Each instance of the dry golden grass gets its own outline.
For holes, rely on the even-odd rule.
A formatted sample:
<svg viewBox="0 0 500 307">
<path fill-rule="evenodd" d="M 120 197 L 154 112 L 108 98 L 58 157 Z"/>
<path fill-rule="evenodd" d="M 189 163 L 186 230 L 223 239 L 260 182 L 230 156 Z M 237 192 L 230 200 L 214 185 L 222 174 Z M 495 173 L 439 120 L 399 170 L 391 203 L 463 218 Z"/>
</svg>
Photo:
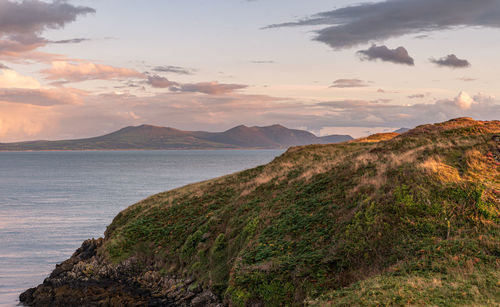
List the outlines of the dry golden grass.
<svg viewBox="0 0 500 307">
<path fill-rule="evenodd" d="M 378 142 L 390 140 L 400 135 L 400 134 L 392 132 L 393 133 L 379 133 L 371 135 L 370 136 L 349 141 L 349 143 L 376 143 Z"/>
<path fill-rule="evenodd" d="M 457 182 L 461 181 L 460 175 L 457 169 L 442 162 L 439 156 L 435 156 L 428 159 L 424 162 L 420 164 L 420 167 L 428 171 L 432 174 L 436 176 L 442 181 L 446 183 L 453 182 Z"/>
<path fill-rule="evenodd" d="M 472 180 L 476 180 L 480 181 L 484 183 L 489 183 L 493 189 L 500 190 L 500 178 L 499 165 L 497 161 L 491 156 L 487 154 L 486 156 L 482 154 L 476 150 L 471 150 L 466 153 L 466 163 L 469 170 L 467 174 L 468 179 Z"/>
</svg>

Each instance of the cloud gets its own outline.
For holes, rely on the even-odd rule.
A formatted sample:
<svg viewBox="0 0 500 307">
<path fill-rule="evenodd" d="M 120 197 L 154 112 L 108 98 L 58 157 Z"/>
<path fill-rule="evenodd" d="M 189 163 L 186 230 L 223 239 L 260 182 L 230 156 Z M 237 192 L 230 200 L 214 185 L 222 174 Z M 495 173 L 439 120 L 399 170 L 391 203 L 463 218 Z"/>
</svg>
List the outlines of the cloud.
<svg viewBox="0 0 500 307">
<path fill-rule="evenodd" d="M 157 72 L 172 73 L 184 75 L 192 75 L 194 71 L 191 69 L 186 68 L 177 66 L 167 65 L 169 66 L 157 66 L 153 68 L 153 71 Z"/>
<path fill-rule="evenodd" d="M 49 137 L 52 133 L 56 133 L 60 130 L 55 129 L 55 123 L 57 123 L 57 118 L 54 111 L 49 107 L 44 107 L 29 105 L 4 103 L 0 102 L 0 142 L 23 140 L 38 138 L 41 136 L 45 136 Z"/>
<path fill-rule="evenodd" d="M 361 60 L 375 61 L 379 59 L 383 61 L 390 62 L 398 64 L 403 64 L 413 66 L 414 64 L 414 60 L 409 54 L 407 50 L 403 47 L 399 47 L 395 49 L 390 49 L 384 45 L 380 46 L 372 45 L 369 49 L 365 50 L 361 50 L 357 52 Z"/>
<path fill-rule="evenodd" d="M 473 100 L 476 102 L 483 103 L 495 103 L 496 99 L 496 97 L 492 95 L 485 94 L 480 92 L 480 93 L 477 94 L 473 96 Z"/>
<path fill-rule="evenodd" d="M 95 13 L 94 9 L 88 7 L 78 6 L 74 6 L 63 1 L 44 2 L 37 0 L 32 0 L 14 1 L 4 0 L 0 2 L 0 33 L 4 34 L 33 33 L 39 33 L 47 29 L 57 29 L 62 28 L 68 23 L 75 21 L 78 15 L 84 15 L 90 13 Z"/>
<path fill-rule="evenodd" d="M 265 28 L 273 28 L 295 26 L 326 26 L 316 32 L 315 40 L 325 43 L 336 49 L 347 48 L 375 41 L 379 41 L 410 34 L 417 34 L 463 27 L 489 27 L 496 28 L 500 27 L 500 1 L 494 0 L 390 0 L 378 2 L 363 3 L 319 13 L 309 18 L 297 21 L 271 25 Z"/>
<path fill-rule="evenodd" d="M 414 94 L 407 96 L 409 99 L 422 99 L 426 97 L 427 96 L 429 95 L 420 93 L 418 94 Z"/>
<path fill-rule="evenodd" d="M 462 78 L 458 78 L 458 80 L 464 81 L 466 82 L 470 82 L 478 80 L 476 78 L 466 77 L 460 77 Z"/>
<path fill-rule="evenodd" d="M 40 83 L 34 78 L 30 76 L 24 76 L 13 70 L 9 70 L 3 69 L 0 76 L 0 88 L 11 88 L 32 89 L 36 89 L 40 88 Z"/>
<path fill-rule="evenodd" d="M 21 57 L 21 54 L 32 51 L 38 48 L 45 46 L 48 42 L 46 40 L 35 35 L 26 34 L 24 35 L 18 35 L 6 37 L 0 37 L 0 56 L 7 57 Z"/>
<path fill-rule="evenodd" d="M 332 107 L 337 109 L 341 109 L 357 107 L 361 107 L 369 105 L 377 105 L 381 103 L 387 103 L 391 101 L 390 99 L 386 99 L 372 100 L 369 101 L 365 100 L 353 100 L 348 99 L 348 100 L 329 101 L 325 102 L 321 102 L 316 105 L 323 106 Z"/>
<path fill-rule="evenodd" d="M 470 109 L 473 103 L 475 103 L 474 99 L 467 93 L 462 91 L 459 94 L 454 100 L 455 105 L 461 109 L 464 110 Z"/>
<path fill-rule="evenodd" d="M 54 61 L 51 68 L 43 70 L 40 72 L 46 75 L 47 79 L 52 80 L 60 80 L 64 82 L 77 82 L 89 80 L 107 80 L 127 78 L 145 78 L 144 74 L 132 69 L 115 67 L 107 65 L 97 64 L 90 62 L 73 64 L 66 61 Z"/>
<path fill-rule="evenodd" d="M 73 39 L 69 39 L 53 41 L 50 41 L 50 43 L 57 44 L 76 44 L 87 41 L 90 41 L 90 39 L 86 38 L 75 38 Z"/>
<path fill-rule="evenodd" d="M 235 84 L 227 84 L 219 83 L 216 81 L 209 82 L 191 83 L 182 84 L 167 79 L 167 78 L 156 75 L 148 75 L 146 83 L 150 85 L 155 88 L 168 88 L 172 92 L 182 92 L 201 93 L 209 95 L 223 95 L 227 94 L 232 93 L 238 90 L 243 89 L 248 87 L 247 85 Z"/>
<path fill-rule="evenodd" d="M 34 89 L 13 88 L 9 89 L 0 89 L 0 101 L 2 102 L 27 104 L 41 106 L 46 106 L 74 104 L 82 104 L 83 102 L 82 98 L 83 92 L 79 90 L 66 88 L 62 89 Z"/>
<path fill-rule="evenodd" d="M 377 91 L 377 93 L 388 94 L 395 94 L 400 92 L 392 90 L 387 90 L 380 88 Z"/>
<path fill-rule="evenodd" d="M 166 78 L 156 75 L 151 75 L 153 76 L 148 76 L 147 83 L 148 84 L 155 88 L 168 88 L 179 85 L 178 84 L 178 83 L 171 81 L 170 81 Z"/>
<path fill-rule="evenodd" d="M 330 88 L 350 88 L 363 87 L 367 87 L 368 85 L 365 81 L 358 79 L 338 79 L 333 82 L 333 85 L 330 86 Z"/>
<path fill-rule="evenodd" d="M 464 59 L 459 59 L 455 54 L 451 54 L 446 56 L 439 59 L 430 59 L 430 62 L 442 67 L 460 68 L 464 68 L 472 66 L 471 65 L 468 61 Z"/>
<path fill-rule="evenodd" d="M 194 92 L 207 94 L 212 95 L 222 95 L 234 92 L 235 91 L 249 87 L 247 85 L 237 84 L 227 84 L 219 83 L 216 81 L 211 82 L 206 82 L 187 84 L 182 84 L 178 86 L 169 88 L 173 91 L 188 92 Z"/>
<path fill-rule="evenodd" d="M 271 60 L 253 60 L 255 61 L 251 61 L 251 63 L 256 64 L 272 64 L 276 63 L 275 61 Z"/>
<path fill-rule="evenodd" d="M 453 118 L 467 116 L 477 119 L 490 120 L 497 119 L 500 110 L 500 106 L 496 100 L 490 96 L 482 94 L 483 99 L 481 101 L 473 99 L 468 93 L 461 92 L 457 97 L 435 101 L 431 103 L 423 103 L 408 105 L 381 104 L 374 101 L 332 101 L 319 103 L 317 107 L 324 107 L 330 109 L 329 113 L 326 112 L 322 115 L 311 116 L 307 119 L 309 129 L 321 129 L 321 127 L 333 126 L 333 122 L 335 126 L 388 127 L 413 127 L 421 124 L 437 122 L 441 122 Z M 304 119 L 295 118 L 295 120 L 302 122 Z"/>
<path fill-rule="evenodd" d="M 475 101 L 468 104 L 465 95 L 437 101 L 406 105 L 389 104 L 379 100 L 341 100 L 316 102 L 258 95 L 248 95 L 235 92 L 222 95 L 201 95 L 189 92 L 179 93 L 166 91 L 146 96 L 137 96 L 125 93 L 112 93 L 100 95 L 81 95 L 82 104 L 54 104 L 42 107 L 19 103 L 0 102 L 0 137 L 5 130 L 2 140 L 55 139 L 95 136 L 116 130 L 125 126 L 146 123 L 162 126 L 170 126 L 186 130 L 198 130 L 221 131 L 243 123 L 249 125 L 267 125 L 279 123 L 291 128 L 305 128 L 311 131 L 319 131 L 325 127 L 364 127 L 366 131 L 370 127 L 413 127 L 420 124 L 438 122 L 458 117 L 465 116 L 486 120 L 497 119 L 500 109 L 499 101 L 486 94 L 469 95 Z M 23 127 L 11 120 L 12 115 L 27 127 L 34 127 L 29 134 L 21 129 Z"/>
<path fill-rule="evenodd" d="M 5 68 L 5 70 L 9 70 L 11 69 L 7 66 L 1 63 L 0 64 L 0 70 L 4 70 Z"/>
<path fill-rule="evenodd" d="M 170 126 L 187 130 L 200 130 L 221 131 L 245 122 L 253 122 L 260 125 L 266 125 L 274 123 L 266 119 L 262 119 L 262 115 L 269 112 L 298 106 L 284 99 L 260 95 L 245 95 L 234 93 L 220 96 L 210 95 L 200 95 L 196 93 L 181 93 L 165 92 L 147 96 L 140 96 L 112 93 L 108 94 L 81 96 L 85 103 L 77 105 L 55 105 L 43 107 L 17 103 L 5 103 L 0 100 L 0 142 L 39 139 L 67 139 L 100 135 L 131 125 L 146 123 L 163 126 Z M 38 129 L 32 129 L 28 135 L 16 121 L 11 120 L 5 114 L 13 116 L 21 122 L 21 116 L 26 125 L 30 124 Z M 251 119 L 246 119 L 251 115 Z"/>
<path fill-rule="evenodd" d="M 91 7 L 75 6 L 64 1 L 59 1 L 47 2 L 36 0 L 30 0 L 16 1 L 2 0 L 0 3 L 0 55 L 12 57 L 21 57 L 21 53 L 27 52 L 46 45 L 48 41 L 40 36 L 42 32 L 48 29 L 58 29 L 62 28 L 67 24 L 76 20 L 78 16 L 96 12 Z"/>
</svg>

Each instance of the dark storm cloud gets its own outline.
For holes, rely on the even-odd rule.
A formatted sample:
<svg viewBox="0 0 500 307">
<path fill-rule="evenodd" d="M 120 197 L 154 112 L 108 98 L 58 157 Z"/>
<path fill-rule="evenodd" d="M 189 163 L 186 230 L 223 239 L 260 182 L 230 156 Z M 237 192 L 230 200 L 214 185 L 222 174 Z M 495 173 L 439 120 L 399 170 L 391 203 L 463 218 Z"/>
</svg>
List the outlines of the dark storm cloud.
<svg viewBox="0 0 500 307">
<path fill-rule="evenodd" d="M 407 50 L 403 47 L 399 47 L 395 49 L 390 49 L 384 45 L 380 46 L 372 45 L 369 49 L 357 51 L 359 56 L 361 60 L 365 60 L 372 61 L 379 60 L 399 64 L 403 64 L 413 66 L 414 64 L 414 60 L 409 54 Z"/>
<path fill-rule="evenodd" d="M 451 54 L 446 56 L 439 59 L 430 59 L 431 62 L 437 65 L 442 67 L 459 68 L 463 68 L 470 67 L 471 64 L 467 60 L 463 59 L 459 59 L 455 54 Z"/>
<path fill-rule="evenodd" d="M 364 3 L 319 13 L 309 18 L 297 21 L 271 25 L 265 28 L 273 28 L 293 26 L 311 26 L 320 25 L 327 26 L 317 31 L 315 40 L 325 43 L 336 49 L 346 48 L 370 42 L 383 40 L 404 35 L 463 27 L 500 27 L 500 0 L 389 0 L 375 3 Z"/>
</svg>

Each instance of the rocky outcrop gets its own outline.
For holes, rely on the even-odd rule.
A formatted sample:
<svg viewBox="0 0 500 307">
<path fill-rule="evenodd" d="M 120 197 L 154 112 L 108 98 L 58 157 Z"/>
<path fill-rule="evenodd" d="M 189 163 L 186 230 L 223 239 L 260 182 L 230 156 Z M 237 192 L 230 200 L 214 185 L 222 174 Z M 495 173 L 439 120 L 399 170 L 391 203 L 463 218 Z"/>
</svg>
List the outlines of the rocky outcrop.
<svg viewBox="0 0 500 307">
<path fill-rule="evenodd" d="M 192 279 L 178 278 L 161 276 L 159 272 L 146 268 L 133 258 L 117 265 L 108 263 L 96 252 L 103 243 L 103 239 L 92 239 L 84 242 L 80 248 L 73 254 L 71 258 L 58 265 L 51 274 L 43 283 L 35 288 L 31 288 L 20 295 L 20 302 L 28 306 L 201 306 L 223 306 L 218 297 L 209 290 L 205 290 Z"/>
</svg>

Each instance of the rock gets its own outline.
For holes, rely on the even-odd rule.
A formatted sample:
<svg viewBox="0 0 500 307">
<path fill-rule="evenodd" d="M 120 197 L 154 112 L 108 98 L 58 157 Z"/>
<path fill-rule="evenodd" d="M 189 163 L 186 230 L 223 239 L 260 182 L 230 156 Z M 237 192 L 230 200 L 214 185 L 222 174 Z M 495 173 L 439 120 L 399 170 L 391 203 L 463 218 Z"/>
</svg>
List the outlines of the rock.
<svg viewBox="0 0 500 307">
<path fill-rule="evenodd" d="M 195 307 L 212 306 L 222 306 L 222 304 L 220 304 L 218 299 L 217 296 L 210 291 L 204 291 L 191 300 L 191 306 Z"/>
<path fill-rule="evenodd" d="M 71 258 L 58 265 L 44 282 L 35 288 L 28 289 L 19 296 L 20 301 L 27 306 L 164 306 L 223 306 L 218 297 L 209 290 L 205 290 L 197 284 L 194 278 L 179 279 L 174 277 L 163 277 L 153 268 L 142 268 L 141 263 L 136 258 L 131 258 L 118 265 L 107 263 L 104 258 L 97 255 L 97 250 L 103 243 L 103 239 L 92 239 L 84 242 L 80 248 L 75 251 Z"/>
</svg>

